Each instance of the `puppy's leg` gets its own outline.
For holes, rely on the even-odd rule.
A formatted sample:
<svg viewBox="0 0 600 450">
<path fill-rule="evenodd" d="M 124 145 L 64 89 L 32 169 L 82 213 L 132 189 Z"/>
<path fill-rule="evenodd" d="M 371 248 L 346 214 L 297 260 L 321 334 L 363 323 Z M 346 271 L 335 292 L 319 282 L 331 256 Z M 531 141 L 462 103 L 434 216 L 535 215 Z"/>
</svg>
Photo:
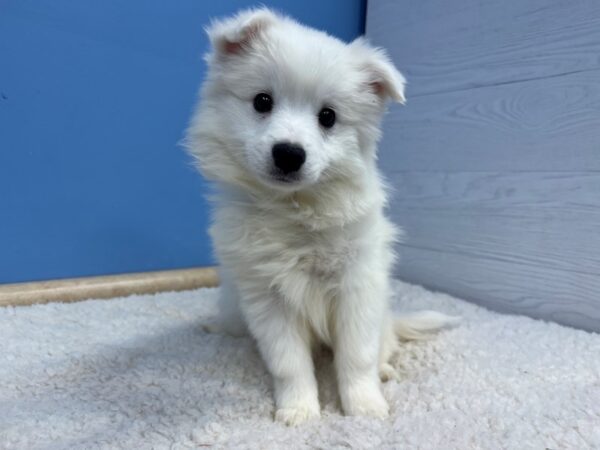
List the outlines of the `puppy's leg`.
<svg viewBox="0 0 600 450">
<path fill-rule="evenodd" d="M 396 334 L 393 327 L 393 318 L 388 314 L 384 319 L 384 323 L 381 338 L 381 346 L 379 356 L 379 376 L 382 382 L 393 380 L 399 381 L 400 377 L 397 370 L 389 363 L 393 356 L 399 352 L 400 348 L 397 335 Z"/>
<path fill-rule="evenodd" d="M 311 351 L 309 330 L 302 323 L 296 315 L 286 311 L 285 306 L 277 299 L 272 298 L 249 304 L 243 303 L 245 313 L 250 330 L 257 341 L 260 352 L 273 378 L 276 409 L 275 419 L 289 425 L 296 425 L 309 419 L 319 417 L 320 413 L 317 387 Z"/>
<path fill-rule="evenodd" d="M 349 277 L 342 287 L 335 324 L 336 329 L 334 355 L 341 399 L 344 412 L 349 415 L 367 415 L 383 418 L 388 416 L 389 410 L 388 405 L 382 394 L 378 370 L 380 343 L 386 305 L 387 281 L 378 276 L 364 273 L 359 276 Z"/>
<path fill-rule="evenodd" d="M 225 271 L 221 270 L 219 273 L 220 283 L 220 293 L 218 303 L 218 311 L 217 316 L 213 319 L 211 323 L 204 325 L 205 331 L 212 333 L 223 333 L 238 337 L 247 335 L 248 331 L 239 305 L 239 296 L 238 291 L 233 282 Z"/>
</svg>

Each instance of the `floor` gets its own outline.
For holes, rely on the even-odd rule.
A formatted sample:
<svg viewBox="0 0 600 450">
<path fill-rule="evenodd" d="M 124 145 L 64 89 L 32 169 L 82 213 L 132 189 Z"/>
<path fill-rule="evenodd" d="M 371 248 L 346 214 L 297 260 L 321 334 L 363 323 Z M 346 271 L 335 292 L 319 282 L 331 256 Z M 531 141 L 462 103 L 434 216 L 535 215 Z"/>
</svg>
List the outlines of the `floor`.
<svg viewBox="0 0 600 450">
<path fill-rule="evenodd" d="M 54 303 L 27 307 L 0 308 L 0 449 L 125 448 L 236 448 L 285 449 L 306 448 L 449 449 L 600 448 L 600 335 L 517 316 L 500 315 L 446 295 L 399 282 L 395 284 L 394 309 L 400 311 L 427 308 L 464 316 L 460 327 L 445 331 L 431 341 L 406 343 L 395 363 L 403 378 L 383 385 L 393 413 L 387 421 L 341 415 L 330 358 L 319 356 L 318 371 L 323 418 L 292 429 L 274 422 L 270 380 L 251 339 L 205 334 L 200 325 L 214 313 L 218 288 L 65 304 Z"/>
</svg>

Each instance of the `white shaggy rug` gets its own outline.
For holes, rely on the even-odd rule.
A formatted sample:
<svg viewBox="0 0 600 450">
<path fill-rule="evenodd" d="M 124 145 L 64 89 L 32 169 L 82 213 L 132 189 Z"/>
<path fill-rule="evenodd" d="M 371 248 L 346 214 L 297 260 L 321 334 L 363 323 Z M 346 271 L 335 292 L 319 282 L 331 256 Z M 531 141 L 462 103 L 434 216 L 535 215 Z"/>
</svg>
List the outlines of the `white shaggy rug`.
<svg viewBox="0 0 600 450">
<path fill-rule="evenodd" d="M 322 355 L 318 372 L 323 418 L 292 429 L 274 422 L 270 380 L 251 339 L 205 334 L 199 325 L 215 312 L 216 289 L 60 304 L 0 309 L 0 449 L 125 448 L 241 448 L 274 449 L 316 448 L 437 449 L 577 449 L 600 448 L 600 336 L 522 317 L 499 315 L 445 295 L 431 293 L 419 287 L 398 283 L 394 303 L 396 310 L 435 309 L 464 317 L 461 327 L 443 332 L 433 341 L 407 343 L 396 363 L 403 375 L 402 382 L 388 382 L 383 389 L 393 412 L 388 420 L 344 417 L 340 412 L 330 358 Z"/>
</svg>

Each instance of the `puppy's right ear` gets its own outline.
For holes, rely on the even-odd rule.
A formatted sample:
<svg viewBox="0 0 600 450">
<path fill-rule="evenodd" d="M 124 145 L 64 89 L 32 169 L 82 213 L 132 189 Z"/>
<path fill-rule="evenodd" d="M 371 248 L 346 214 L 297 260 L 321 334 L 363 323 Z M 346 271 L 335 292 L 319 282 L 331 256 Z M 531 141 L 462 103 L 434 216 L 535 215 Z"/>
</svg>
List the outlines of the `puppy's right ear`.
<svg viewBox="0 0 600 450">
<path fill-rule="evenodd" d="M 205 29 L 211 42 L 212 46 L 217 54 L 226 55 L 237 54 L 242 52 L 250 46 L 252 41 L 257 37 L 269 26 L 277 20 L 277 15 L 267 8 L 258 8 L 244 11 L 230 18 L 222 20 L 214 21 Z"/>
<path fill-rule="evenodd" d="M 350 46 L 355 53 L 356 59 L 361 65 L 361 69 L 366 75 L 367 81 L 370 89 L 376 93 L 382 100 L 391 99 L 402 104 L 406 101 L 404 92 L 406 81 L 404 77 L 396 68 L 386 53 L 383 49 L 371 46 L 365 38 L 359 37 L 352 42 Z"/>
</svg>

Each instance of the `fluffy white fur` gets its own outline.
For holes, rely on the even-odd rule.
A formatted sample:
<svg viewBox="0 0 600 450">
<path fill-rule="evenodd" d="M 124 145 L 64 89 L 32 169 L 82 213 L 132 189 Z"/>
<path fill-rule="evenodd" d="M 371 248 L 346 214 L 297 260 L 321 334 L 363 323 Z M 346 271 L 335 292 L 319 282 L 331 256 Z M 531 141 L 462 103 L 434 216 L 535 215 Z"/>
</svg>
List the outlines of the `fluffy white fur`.
<svg viewBox="0 0 600 450">
<path fill-rule="evenodd" d="M 268 9 L 248 10 L 226 20 L 214 22 L 207 30 L 213 47 L 207 58 L 209 68 L 198 109 L 189 128 L 187 144 L 204 176 L 216 182 L 214 221 L 211 233 L 222 268 L 223 293 L 219 326 L 229 333 L 240 334 L 249 329 L 274 380 L 277 420 L 293 425 L 320 415 L 311 350 L 321 343 L 333 348 L 341 401 L 345 414 L 387 417 L 388 405 L 382 394 L 380 380 L 397 376 L 388 361 L 398 349 L 398 338 L 419 338 L 452 322 L 452 318 L 431 311 L 394 320 L 387 309 L 390 272 L 394 258 L 392 247 L 400 232 L 385 218 L 386 189 L 376 166 L 376 146 L 387 99 L 404 102 L 404 79 L 381 50 L 372 47 L 361 38 L 348 45 L 322 32 L 301 25 Z M 273 179 L 272 146 L 279 142 L 292 142 L 305 148 L 306 159 L 297 179 L 287 183 Z M 253 98 L 262 91 L 270 94 L 275 102 L 272 111 L 264 115 L 253 110 Z M 324 129 L 316 117 L 323 106 L 335 110 L 337 121 L 331 129 Z"/>
</svg>

